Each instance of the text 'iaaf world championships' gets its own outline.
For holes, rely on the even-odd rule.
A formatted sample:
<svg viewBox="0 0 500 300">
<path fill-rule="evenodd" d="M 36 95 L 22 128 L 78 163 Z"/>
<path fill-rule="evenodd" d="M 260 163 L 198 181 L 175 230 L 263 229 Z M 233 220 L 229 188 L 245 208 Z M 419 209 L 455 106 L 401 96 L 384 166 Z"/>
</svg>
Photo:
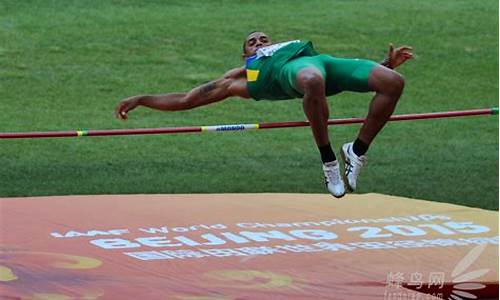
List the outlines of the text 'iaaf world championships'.
<svg viewBox="0 0 500 300">
<path fill-rule="evenodd" d="M 443 215 L 421 214 L 420 215 L 400 216 L 395 216 L 383 218 L 344 219 L 332 219 L 320 221 L 304 221 L 284 223 L 284 222 L 277 223 L 257 222 L 242 222 L 234 224 L 236 227 L 248 229 L 257 228 L 298 228 L 323 227 L 328 227 L 338 225 L 367 224 L 374 223 L 374 224 L 383 223 L 408 223 L 422 221 L 444 221 L 451 220 L 451 217 Z M 228 229 L 229 227 L 223 224 L 196 224 L 198 225 L 176 226 L 144 227 L 137 229 L 138 231 L 153 234 L 161 233 L 164 234 L 171 232 L 177 233 L 195 231 L 218 230 Z M 130 233 L 130 229 L 110 229 L 102 230 L 92 229 L 85 232 L 73 230 L 62 232 L 52 232 L 51 236 L 58 238 L 92 237 L 97 236 L 115 236 Z"/>
</svg>

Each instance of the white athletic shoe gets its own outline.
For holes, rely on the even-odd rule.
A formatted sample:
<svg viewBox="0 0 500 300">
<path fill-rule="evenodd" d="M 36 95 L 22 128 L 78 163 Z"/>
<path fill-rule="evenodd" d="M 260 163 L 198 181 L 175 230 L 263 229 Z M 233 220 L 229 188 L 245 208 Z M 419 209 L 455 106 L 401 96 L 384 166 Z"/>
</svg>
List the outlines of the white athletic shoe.
<svg viewBox="0 0 500 300">
<path fill-rule="evenodd" d="M 332 162 L 328 162 L 323 164 L 323 168 L 325 179 L 325 183 L 329 191 L 334 197 L 339 198 L 343 197 L 345 194 L 345 187 L 344 182 L 340 174 L 340 170 L 338 161 L 334 161 Z"/>
<path fill-rule="evenodd" d="M 342 146 L 341 151 L 341 156 L 345 164 L 344 179 L 347 184 L 347 188 L 350 193 L 356 189 L 356 185 L 357 179 L 360 173 L 361 169 L 367 162 L 366 156 L 363 155 L 358 157 L 353 151 L 352 146 L 353 148 L 353 142 L 347 143 Z"/>
</svg>

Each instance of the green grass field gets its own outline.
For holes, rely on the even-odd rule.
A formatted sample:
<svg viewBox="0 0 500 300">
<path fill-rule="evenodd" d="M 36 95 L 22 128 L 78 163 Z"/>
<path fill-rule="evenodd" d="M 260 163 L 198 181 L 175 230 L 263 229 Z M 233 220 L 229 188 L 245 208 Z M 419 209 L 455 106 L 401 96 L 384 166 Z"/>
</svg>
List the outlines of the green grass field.
<svg viewBox="0 0 500 300">
<path fill-rule="evenodd" d="M 132 112 L 128 123 L 120 122 L 113 117 L 114 106 L 123 98 L 137 94 L 183 91 L 219 76 L 229 69 L 241 65 L 241 44 L 247 33 L 254 30 L 266 31 L 275 41 L 295 39 L 312 40 L 319 51 L 341 57 L 355 57 L 382 60 L 389 42 L 412 45 L 417 58 L 398 69 L 406 77 L 406 88 L 396 113 L 410 113 L 483 108 L 498 106 L 498 1 L 425 0 L 393 1 L 316 0 L 312 1 L 114 1 L 0 0 L 0 131 L 64 130 L 157 127 L 304 120 L 301 99 L 279 102 L 232 100 L 185 112 L 167 113 L 141 109 Z M 308 127 L 265 131 L 149 136 L 107 137 L 74 139 L 0 140 L 0 197 L 79 194 L 274 192 L 325 193 L 319 156 Z M 498 120 L 497 116 L 390 123 L 379 136 L 369 151 L 369 164 L 361 175 L 358 193 L 373 192 L 453 203 L 498 210 Z M 365 116 L 371 94 L 346 93 L 329 98 L 331 118 Z M 355 138 L 359 125 L 331 127 L 330 135 L 337 153 L 340 145 Z"/>
</svg>

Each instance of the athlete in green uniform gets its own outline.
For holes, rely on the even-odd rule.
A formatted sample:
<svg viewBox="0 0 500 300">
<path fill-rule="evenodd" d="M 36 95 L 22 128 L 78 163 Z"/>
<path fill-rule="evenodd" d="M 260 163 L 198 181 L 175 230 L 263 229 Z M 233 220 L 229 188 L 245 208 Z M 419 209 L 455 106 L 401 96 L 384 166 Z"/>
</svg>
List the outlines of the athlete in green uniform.
<svg viewBox="0 0 500 300">
<path fill-rule="evenodd" d="M 124 120 L 128 119 L 128 112 L 138 106 L 144 106 L 155 109 L 167 111 L 186 110 L 223 100 L 235 96 L 246 98 L 276 100 L 303 98 L 303 109 L 310 123 L 313 134 L 321 155 L 326 186 L 333 196 L 340 198 L 348 191 L 354 191 L 360 170 L 366 163 L 365 154 L 374 138 L 386 123 L 393 112 L 404 88 L 404 81 L 401 75 L 392 70 L 413 57 L 410 47 L 405 46 L 395 49 L 391 44 L 386 59 L 380 63 L 367 60 L 337 58 L 316 52 L 311 42 L 301 41 L 294 41 L 272 44 L 270 39 L 264 32 L 252 32 L 247 36 L 243 45 L 243 56 L 246 66 L 228 71 L 222 78 L 215 80 L 184 93 L 171 93 L 160 95 L 141 95 L 128 98 L 120 102 L 115 111 L 117 117 Z M 374 91 L 375 95 L 370 103 L 368 115 L 355 141 L 342 146 L 340 152 L 346 167 L 341 177 L 339 164 L 330 144 L 328 133 L 328 125 L 329 111 L 326 97 L 343 91 L 368 92 Z"/>
</svg>

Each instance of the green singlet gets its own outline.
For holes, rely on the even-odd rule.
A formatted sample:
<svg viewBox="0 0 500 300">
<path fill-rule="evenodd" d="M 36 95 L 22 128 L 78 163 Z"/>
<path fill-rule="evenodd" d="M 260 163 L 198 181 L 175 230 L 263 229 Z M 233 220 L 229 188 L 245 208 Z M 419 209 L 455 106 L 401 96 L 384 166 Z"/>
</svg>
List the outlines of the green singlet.
<svg viewBox="0 0 500 300">
<path fill-rule="evenodd" d="M 297 74 L 303 69 L 312 67 L 319 70 L 325 80 L 326 95 L 330 96 L 345 91 L 369 92 L 368 78 L 371 71 L 378 63 L 369 60 L 336 58 L 329 55 L 321 54 L 315 51 L 311 42 L 292 41 L 287 43 L 273 45 L 259 49 L 256 55 L 248 58 L 246 62 L 247 80 L 247 86 L 250 96 L 256 100 L 282 100 L 303 97 L 303 93 L 296 83 Z M 272 47 L 271 51 L 267 51 Z"/>
</svg>

